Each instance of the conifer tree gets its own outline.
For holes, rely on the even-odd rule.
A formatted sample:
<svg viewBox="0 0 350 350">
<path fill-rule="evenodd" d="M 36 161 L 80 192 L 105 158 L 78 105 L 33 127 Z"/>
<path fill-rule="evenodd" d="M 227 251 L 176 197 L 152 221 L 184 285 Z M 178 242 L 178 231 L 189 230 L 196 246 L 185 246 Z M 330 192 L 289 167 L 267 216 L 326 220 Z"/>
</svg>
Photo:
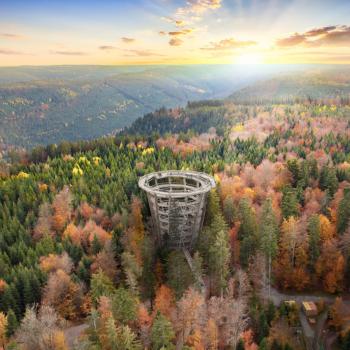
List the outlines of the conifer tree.
<svg viewBox="0 0 350 350">
<path fill-rule="evenodd" d="M 249 262 L 249 258 L 254 255 L 258 246 L 258 230 L 255 213 L 251 207 L 249 201 L 244 197 L 239 204 L 239 216 L 240 224 L 239 229 L 238 236 L 241 242 L 240 251 L 240 256 L 241 264 L 246 267 Z"/>
<path fill-rule="evenodd" d="M 214 244 L 209 248 L 209 270 L 215 283 L 215 285 L 219 292 L 222 297 L 223 293 L 225 287 L 227 283 L 227 277 L 229 272 L 230 250 L 227 233 L 221 229 L 216 236 Z"/>
<path fill-rule="evenodd" d="M 274 213 L 272 207 L 271 199 L 267 199 L 263 204 L 261 218 L 259 239 L 260 243 L 260 248 L 264 255 L 268 269 L 268 285 L 269 299 L 270 297 L 271 274 L 272 262 L 273 258 L 276 256 L 278 248 L 278 230 L 277 221 Z"/>
<path fill-rule="evenodd" d="M 168 349 L 174 349 L 174 346 L 172 342 L 175 336 L 175 333 L 171 324 L 169 320 L 159 312 L 158 312 L 154 320 L 151 330 L 151 341 L 153 350 Z"/>
<path fill-rule="evenodd" d="M 344 194 L 343 198 L 339 204 L 337 215 L 337 231 L 339 234 L 343 234 L 347 228 L 349 223 L 350 217 L 350 187 L 344 189 Z"/>
<path fill-rule="evenodd" d="M 320 221 L 319 216 L 316 214 L 310 217 L 307 228 L 309 236 L 309 254 L 310 262 L 313 266 L 317 260 L 320 255 Z"/>
<path fill-rule="evenodd" d="M 17 318 L 16 316 L 12 309 L 10 309 L 7 314 L 7 322 L 6 335 L 8 338 L 12 336 L 15 332 L 16 328 L 17 330 L 18 324 Z"/>
<path fill-rule="evenodd" d="M 281 206 L 283 218 L 287 219 L 288 218 L 292 216 L 297 217 L 299 214 L 298 204 L 296 191 L 292 188 L 289 186 L 285 186 L 282 192 L 282 201 Z"/>
</svg>

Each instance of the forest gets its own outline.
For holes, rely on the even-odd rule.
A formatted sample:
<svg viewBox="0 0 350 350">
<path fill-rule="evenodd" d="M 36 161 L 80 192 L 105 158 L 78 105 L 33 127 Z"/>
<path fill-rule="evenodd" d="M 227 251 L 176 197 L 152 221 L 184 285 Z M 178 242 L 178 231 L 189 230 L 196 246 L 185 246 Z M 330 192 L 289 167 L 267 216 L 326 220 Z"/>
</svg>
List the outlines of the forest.
<svg viewBox="0 0 350 350">
<path fill-rule="evenodd" d="M 325 316 L 321 335 L 316 332 L 317 346 L 341 350 L 350 349 L 350 160 L 350 102 L 345 98 L 309 99 L 299 100 L 241 103 L 231 100 L 202 101 L 190 103 L 184 108 L 162 109 L 148 114 L 117 135 L 88 141 L 64 142 L 9 154 L 11 162 L 0 162 L 0 345 L 5 349 L 38 350 L 96 350 L 177 349 L 297 350 L 307 349 L 307 337 L 303 335 L 299 305 L 289 300 L 305 295 L 318 296 L 317 310 Z M 217 186 L 209 195 L 204 225 L 192 254 L 195 271 L 205 281 L 206 293 L 202 291 L 182 252 L 169 250 L 156 244 L 146 197 L 137 186 L 138 178 L 150 172 L 168 169 L 187 169 L 205 172 L 214 176 Z M 68 330 L 76 325 L 82 328 L 78 338 L 72 340 Z"/>
</svg>

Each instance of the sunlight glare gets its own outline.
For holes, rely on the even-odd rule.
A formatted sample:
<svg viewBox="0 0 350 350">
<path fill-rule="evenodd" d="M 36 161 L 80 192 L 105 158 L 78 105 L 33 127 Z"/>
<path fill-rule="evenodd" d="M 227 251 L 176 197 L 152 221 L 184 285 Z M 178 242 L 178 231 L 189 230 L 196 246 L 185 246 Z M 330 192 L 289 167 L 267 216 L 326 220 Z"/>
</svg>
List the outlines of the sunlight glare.
<svg viewBox="0 0 350 350">
<path fill-rule="evenodd" d="M 235 58 L 235 63 L 240 64 L 248 64 L 253 65 L 262 64 L 263 62 L 263 58 L 261 54 L 257 53 L 244 53 Z"/>
</svg>

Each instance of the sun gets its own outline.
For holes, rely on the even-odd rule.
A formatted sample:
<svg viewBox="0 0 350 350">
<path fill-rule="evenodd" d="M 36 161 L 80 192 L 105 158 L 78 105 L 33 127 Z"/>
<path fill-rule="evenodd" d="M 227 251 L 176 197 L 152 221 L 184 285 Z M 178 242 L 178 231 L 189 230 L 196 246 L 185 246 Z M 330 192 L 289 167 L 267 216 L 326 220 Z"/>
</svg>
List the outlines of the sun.
<svg viewBox="0 0 350 350">
<path fill-rule="evenodd" d="M 253 65 L 262 64 L 264 60 L 263 61 L 263 56 L 259 53 L 244 53 L 235 58 L 235 63 L 240 64 L 248 64 Z"/>
</svg>

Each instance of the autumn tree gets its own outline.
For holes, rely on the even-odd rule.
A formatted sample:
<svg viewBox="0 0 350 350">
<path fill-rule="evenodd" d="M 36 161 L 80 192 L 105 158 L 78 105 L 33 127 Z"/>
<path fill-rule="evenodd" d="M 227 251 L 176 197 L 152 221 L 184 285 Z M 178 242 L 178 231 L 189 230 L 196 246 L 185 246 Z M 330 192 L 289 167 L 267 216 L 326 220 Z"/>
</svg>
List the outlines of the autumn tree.
<svg viewBox="0 0 350 350">
<path fill-rule="evenodd" d="M 200 324 L 202 315 L 204 310 L 203 309 L 205 301 L 203 295 L 196 291 L 192 287 L 186 291 L 180 300 L 177 304 L 176 321 L 175 321 L 177 336 L 177 349 L 182 349 L 184 344 L 186 344 L 187 340 L 191 333 L 198 329 Z"/>
<path fill-rule="evenodd" d="M 324 288 L 326 292 L 334 293 L 343 289 L 343 280 L 344 276 L 345 264 L 344 258 L 338 248 L 337 243 L 334 239 L 325 241 L 322 247 L 321 254 L 316 263 L 316 272 L 318 276 L 322 279 Z"/>
<path fill-rule="evenodd" d="M 175 297 L 173 292 L 169 287 L 165 285 L 161 285 L 157 290 L 154 302 L 154 310 L 155 312 L 159 312 L 161 313 L 168 318 L 170 318 L 171 312 L 173 308 L 175 305 Z"/>
<path fill-rule="evenodd" d="M 284 288 L 289 288 L 293 287 L 301 291 L 309 282 L 309 277 L 306 268 L 308 261 L 308 238 L 305 232 L 301 230 L 300 223 L 293 216 L 284 220 L 281 227 L 281 235 L 279 245 L 279 254 L 275 268 L 279 283 Z"/>
<path fill-rule="evenodd" d="M 55 197 L 52 204 L 53 213 L 52 220 L 52 224 L 54 229 L 58 232 L 62 232 L 66 225 L 70 219 L 71 215 L 71 210 L 72 196 L 68 186 L 65 186 Z"/>
<path fill-rule="evenodd" d="M 8 324 L 6 315 L 4 313 L 0 312 L 0 343 L 3 349 L 4 348 L 5 350 L 5 344 L 7 337 L 6 332 L 7 334 L 7 324 Z"/>
</svg>

